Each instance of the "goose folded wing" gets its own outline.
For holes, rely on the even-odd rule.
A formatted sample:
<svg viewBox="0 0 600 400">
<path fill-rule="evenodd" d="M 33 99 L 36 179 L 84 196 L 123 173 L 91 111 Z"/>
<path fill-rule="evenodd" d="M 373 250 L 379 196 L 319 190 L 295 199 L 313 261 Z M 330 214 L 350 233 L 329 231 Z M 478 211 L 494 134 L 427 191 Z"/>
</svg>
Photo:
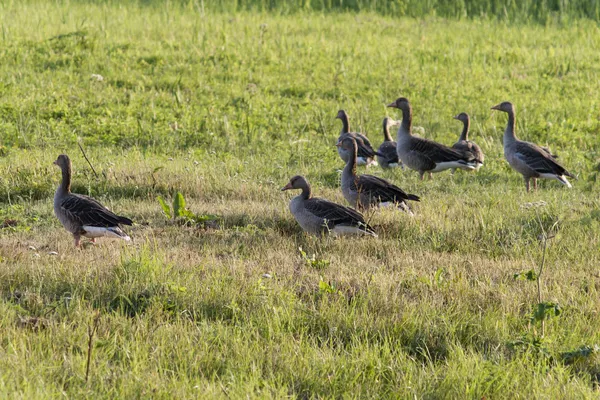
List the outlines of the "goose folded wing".
<svg viewBox="0 0 600 400">
<path fill-rule="evenodd" d="M 389 163 L 398 163 L 399 161 L 395 143 L 391 142 L 386 142 L 380 146 L 379 151 L 387 161 Z"/>
<path fill-rule="evenodd" d="M 423 154 L 435 163 L 442 162 L 449 162 L 461 160 L 468 162 L 474 160 L 474 156 L 469 152 L 465 152 L 448 147 L 436 142 L 423 138 L 419 138 L 419 140 L 412 140 L 410 150 L 416 152 Z"/>
<path fill-rule="evenodd" d="M 61 209 L 72 219 L 76 221 L 81 225 L 100 227 L 113 227 L 123 223 L 122 218 L 113 213 L 97 201 L 89 197 L 81 195 L 70 195 L 63 200 L 60 204 Z"/>
<path fill-rule="evenodd" d="M 341 224 L 344 224 L 356 226 L 360 224 L 366 224 L 362 215 L 353 209 L 319 198 L 313 198 L 305 202 L 306 209 L 314 215 L 320 218 L 327 220 L 330 227 Z"/>
<path fill-rule="evenodd" d="M 366 193 L 372 197 L 377 198 L 382 202 L 398 202 L 409 199 L 409 195 L 400 188 L 381 178 L 371 175 L 361 175 L 357 181 L 358 191 Z"/>
<path fill-rule="evenodd" d="M 547 151 L 532 143 L 522 142 L 517 146 L 515 155 L 532 169 L 540 174 L 551 174 L 572 176 L 569 172 L 556 161 L 552 157 Z"/>
</svg>

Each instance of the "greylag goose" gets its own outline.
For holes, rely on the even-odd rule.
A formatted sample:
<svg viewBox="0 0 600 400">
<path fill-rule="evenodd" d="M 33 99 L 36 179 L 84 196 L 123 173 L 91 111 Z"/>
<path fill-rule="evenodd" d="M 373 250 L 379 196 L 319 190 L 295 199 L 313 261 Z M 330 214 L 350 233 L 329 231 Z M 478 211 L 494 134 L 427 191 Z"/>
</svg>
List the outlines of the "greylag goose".
<svg viewBox="0 0 600 400">
<path fill-rule="evenodd" d="M 93 243 L 97 237 L 110 237 L 123 239 L 129 241 L 130 237 L 122 231 L 119 225 L 132 225 L 132 221 L 128 218 L 116 215 L 94 199 L 84 195 L 72 193 L 70 189 L 71 183 L 72 167 L 70 159 L 67 155 L 59 155 L 54 164 L 60 167 L 62 172 L 62 180 L 55 193 L 54 200 L 54 208 L 55 214 L 65 229 L 73 234 L 76 247 L 79 247 L 81 236 L 91 238 Z"/>
<path fill-rule="evenodd" d="M 350 137 L 346 137 L 336 145 L 343 148 L 353 155 L 346 164 L 342 173 L 341 182 L 342 191 L 345 198 L 352 206 L 358 209 L 368 209 L 373 206 L 394 204 L 407 213 L 413 214 L 407 204 L 407 200 L 420 201 L 419 197 L 415 195 L 406 193 L 400 188 L 386 180 L 372 175 L 356 175 L 356 158 L 358 148 L 355 139 Z"/>
<path fill-rule="evenodd" d="M 466 113 L 462 112 L 453 118 L 463 122 L 463 129 L 458 142 L 457 142 L 451 147 L 454 149 L 465 152 L 470 152 L 474 157 L 477 163 L 477 170 L 483 165 L 484 159 L 484 155 L 480 147 L 474 142 L 469 140 L 468 137 L 470 125 L 470 116 Z"/>
<path fill-rule="evenodd" d="M 380 154 L 374 150 L 370 142 L 366 136 L 360 133 L 350 132 L 348 114 L 343 110 L 339 110 L 336 119 L 340 119 L 342 122 L 342 129 L 337 142 L 348 136 L 352 137 L 356 139 L 359 147 L 358 156 L 358 165 L 369 165 L 374 163 L 374 157 Z M 338 147 L 338 153 L 341 159 L 345 162 L 349 159 L 351 155 L 342 149 Z"/>
<path fill-rule="evenodd" d="M 425 138 L 416 137 L 412 135 L 412 109 L 409 102 L 406 98 L 399 98 L 395 101 L 387 106 L 397 108 L 401 110 L 403 115 L 402 121 L 397 133 L 397 150 L 399 158 L 406 166 L 419 172 L 422 180 L 426 171 L 431 179 L 432 172 L 439 172 L 453 168 L 458 168 L 466 170 L 473 170 L 477 168 L 478 161 L 472 154 L 453 149 L 444 145 Z"/>
<path fill-rule="evenodd" d="M 382 154 L 377 156 L 377 160 L 379 164 L 382 168 L 392 168 L 399 167 L 403 168 L 403 164 L 399 160 L 396 148 L 396 142 L 392 138 L 389 131 L 391 125 L 392 126 L 397 125 L 397 121 L 395 121 L 390 118 L 386 117 L 383 121 L 383 126 L 384 142 L 379 146 L 378 153 Z"/>
<path fill-rule="evenodd" d="M 291 212 L 299 224 L 305 232 L 316 235 L 322 235 L 327 233 L 331 233 L 335 235 L 368 235 L 377 237 L 375 231 L 366 223 L 362 214 L 348 207 L 334 203 L 324 199 L 312 197 L 311 187 L 307 180 L 302 176 L 297 175 L 291 178 L 287 185 L 280 190 L 284 191 L 294 189 L 301 189 L 302 193 L 291 200 L 289 206 Z"/>
<path fill-rule="evenodd" d="M 548 150 L 529 142 L 519 140 L 515 134 L 515 119 L 516 121 L 515 109 L 512 103 L 508 102 L 503 102 L 491 108 L 508 113 L 508 123 L 503 138 L 504 154 L 506 159 L 511 167 L 523 175 L 527 191 L 530 191 L 530 179 L 533 179 L 534 189 L 537 189 L 537 178 L 555 179 L 570 188 L 572 187 L 566 177 L 576 178 L 572 174 L 559 164 Z"/>
</svg>

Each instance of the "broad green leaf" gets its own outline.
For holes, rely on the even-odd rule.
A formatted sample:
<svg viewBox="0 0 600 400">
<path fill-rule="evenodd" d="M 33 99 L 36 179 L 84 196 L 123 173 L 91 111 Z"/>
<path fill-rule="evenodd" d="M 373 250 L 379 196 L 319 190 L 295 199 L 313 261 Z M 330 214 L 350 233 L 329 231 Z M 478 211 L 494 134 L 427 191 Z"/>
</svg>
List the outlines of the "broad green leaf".
<svg viewBox="0 0 600 400">
<path fill-rule="evenodd" d="M 178 191 L 174 196 L 173 201 L 173 212 L 174 218 L 184 216 L 184 212 L 186 205 L 185 200 L 182 194 Z"/>
<path fill-rule="evenodd" d="M 162 208 L 163 212 L 169 219 L 173 217 L 172 216 L 170 208 L 165 201 L 161 196 L 158 196 L 157 199 Z"/>
</svg>

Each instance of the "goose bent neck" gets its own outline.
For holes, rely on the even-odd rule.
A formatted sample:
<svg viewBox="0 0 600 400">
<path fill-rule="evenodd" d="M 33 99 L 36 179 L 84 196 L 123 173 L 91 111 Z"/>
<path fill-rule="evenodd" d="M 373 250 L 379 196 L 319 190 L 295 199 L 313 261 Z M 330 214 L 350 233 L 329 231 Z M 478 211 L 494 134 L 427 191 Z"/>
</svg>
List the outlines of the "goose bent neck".
<svg viewBox="0 0 600 400">
<path fill-rule="evenodd" d="M 383 122 L 384 140 L 389 142 L 393 141 L 391 135 L 390 136 L 389 125 L 387 119 Z"/>
<path fill-rule="evenodd" d="M 307 200 L 311 198 L 312 196 L 312 192 L 310 184 L 307 181 L 302 187 L 302 191 L 300 195 L 299 195 L 303 200 Z"/>
</svg>

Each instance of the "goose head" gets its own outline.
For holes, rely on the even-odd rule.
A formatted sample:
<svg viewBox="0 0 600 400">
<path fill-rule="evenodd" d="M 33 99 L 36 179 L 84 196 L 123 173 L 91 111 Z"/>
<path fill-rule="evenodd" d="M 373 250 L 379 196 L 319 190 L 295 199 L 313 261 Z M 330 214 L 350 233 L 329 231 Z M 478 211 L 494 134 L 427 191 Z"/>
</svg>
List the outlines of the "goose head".
<svg viewBox="0 0 600 400">
<path fill-rule="evenodd" d="M 64 154 L 62 154 L 58 156 L 58 157 L 53 163 L 53 164 L 58 166 L 63 170 L 70 168 L 71 164 L 71 162 L 68 156 Z"/>
<path fill-rule="evenodd" d="M 393 102 L 387 105 L 387 107 L 396 108 L 402 110 L 406 110 L 410 109 L 410 104 L 407 98 L 401 97 L 399 98 Z"/>
<path fill-rule="evenodd" d="M 469 117 L 467 113 L 462 112 L 462 113 L 459 114 L 453 117 L 454 119 L 459 120 L 463 122 L 467 122 L 469 121 Z"/>
<path fill-rule="evenodd" d="M 336 118 L 336 119 L 340 119 L 343 120 L 348 118 L 345 110 L 339 110 L 337 115 Z"/>
<path fill-rule="evenodd" d="M 300 189 L 304 190 L 308 188 L 308 183 L 305 177 L 304 177 L 300 175 L 295 175 L 297 176 L 292 177 L 288 183 L 281 189 L 281 191 L 285 191 L 293 189 Z"/>
<path fill-rule="evenodd" d="M 346 137 L 337 143 L 336 146 L 348 151 L 352 152 L 351 153 L 356 151 L 357 149 L 357 143 L 355 139 L 351 137 Z"/>
<path fill-rule="evenodd" d="M 508 113 L 514 113 L 514 107 L 512 103 L 507 101 L 506 101 L 492 107 L 491 109 L 494 110 L 502 111 Z"/>
</svg>

